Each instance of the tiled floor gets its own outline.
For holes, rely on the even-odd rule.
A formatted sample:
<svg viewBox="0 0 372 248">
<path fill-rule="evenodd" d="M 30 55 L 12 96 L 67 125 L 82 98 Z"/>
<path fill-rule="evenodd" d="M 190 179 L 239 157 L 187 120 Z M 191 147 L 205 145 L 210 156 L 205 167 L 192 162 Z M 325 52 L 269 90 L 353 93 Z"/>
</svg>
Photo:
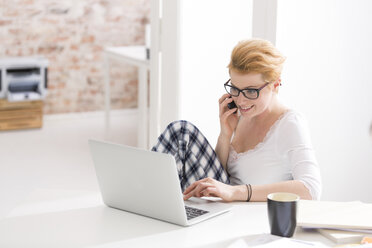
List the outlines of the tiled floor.
<svg viewBox="0 0 372 248">
<path fill-rule="evenodd" d="M 88 191 L 97 191 L 98 187 L 95 176 L 93 165 L 89 154 L 88 139 L 92 138 L 136 146 L 137 111 L 133 109 L 125 110 L 111 111 L 111 127 L 107 137 L 105 133 L 104 118 L 103 112 L 86 113 L 55 115 L 44 116 L 44 123 L 42 129 L 10 131 L 0 131 L 0 216 L 8 211 L 13 206 L 29 195 L 34 189 L 90 190 Z"/>
</svg>

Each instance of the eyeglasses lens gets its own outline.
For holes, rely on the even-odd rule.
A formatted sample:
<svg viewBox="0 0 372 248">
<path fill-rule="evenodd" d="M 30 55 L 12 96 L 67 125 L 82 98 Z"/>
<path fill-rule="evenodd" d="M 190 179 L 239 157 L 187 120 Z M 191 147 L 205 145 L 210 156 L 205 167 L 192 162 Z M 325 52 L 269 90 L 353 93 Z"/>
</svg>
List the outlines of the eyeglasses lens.
<svg viewBox="0 0 372 248">
<path fill-rule="evenodd" d="M 253 89 L 246 89 L 241 91 L 246 98 L 251 99 L 257 99 L 258 95 L 258 94 L 257 90 Z M 229 94 L 235 97 L 239 96 L 240 90 L 230 85 L 226 85 L 226 89 Z"/>
</svg>

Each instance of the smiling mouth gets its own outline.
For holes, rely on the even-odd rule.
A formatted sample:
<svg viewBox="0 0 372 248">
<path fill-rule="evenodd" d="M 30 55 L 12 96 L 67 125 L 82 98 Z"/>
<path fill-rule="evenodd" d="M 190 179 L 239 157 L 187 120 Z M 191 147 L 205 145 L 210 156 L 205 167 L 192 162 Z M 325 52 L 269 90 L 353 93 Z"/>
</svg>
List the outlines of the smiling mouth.
<svg viewBox="0 0 372 248">
<path fill-rule="evenodd" d="M 254 105 L 247 107 L 241 107 L 240 105 L 240 111 L 242 112 L 246 112 L 253 108 Z"/>
</svg>

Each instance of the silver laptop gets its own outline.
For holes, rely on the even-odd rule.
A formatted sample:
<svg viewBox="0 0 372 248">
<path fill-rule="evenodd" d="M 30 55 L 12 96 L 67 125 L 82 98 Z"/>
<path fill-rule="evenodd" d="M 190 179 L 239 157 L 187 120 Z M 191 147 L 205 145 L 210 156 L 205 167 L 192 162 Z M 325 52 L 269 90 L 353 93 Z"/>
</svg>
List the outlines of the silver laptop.
<svg viewBox="0 0 372 248">
<path fill-rule="evenodd" d="M 193 197 L 184 202 L 174 157 L 168 154 L 159 153 L 122 145 L 93 140 L 89 140 L 90 148 L 103 200 L 107 206 L 146 216 L 184 226 L 191 225 L 228 211 L 231 207 L 231 205 L 213 200 L 203 199 Z"/>
</svg>

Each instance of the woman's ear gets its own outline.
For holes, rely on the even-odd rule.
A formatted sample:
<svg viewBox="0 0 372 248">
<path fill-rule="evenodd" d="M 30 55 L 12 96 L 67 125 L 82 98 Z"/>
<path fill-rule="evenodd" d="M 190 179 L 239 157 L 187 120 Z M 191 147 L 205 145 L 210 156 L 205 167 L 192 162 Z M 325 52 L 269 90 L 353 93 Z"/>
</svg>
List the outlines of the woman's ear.
<svg viewBox="0 0 372 248">
<path fill-rule="evenodd" d="M 275 89 L 279 86 L 283 85 L 281 83 L 281 79 L 279 78 L 276 82 L 275 80 L 274 87 Z"/>
</svg>

